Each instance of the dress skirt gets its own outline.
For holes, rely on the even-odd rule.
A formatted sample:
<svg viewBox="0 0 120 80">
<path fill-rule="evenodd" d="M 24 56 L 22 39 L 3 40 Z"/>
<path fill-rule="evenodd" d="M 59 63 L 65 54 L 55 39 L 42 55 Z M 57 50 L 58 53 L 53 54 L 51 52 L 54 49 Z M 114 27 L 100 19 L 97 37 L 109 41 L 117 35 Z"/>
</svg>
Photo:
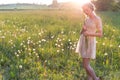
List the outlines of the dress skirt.
<svg viewBox="0 0 120 80">
<path fill-rule="evenodd" d="M 96 38 L 94 37 L 89 36 L 85 36 L 82 34 L 81 33 L 79 40 L 77 44 L 76 51 L 76 53 L 80 53 L 79 54 L 82 58 L 86 58 L 95 59 L 96 57 Z"/>
</svg>

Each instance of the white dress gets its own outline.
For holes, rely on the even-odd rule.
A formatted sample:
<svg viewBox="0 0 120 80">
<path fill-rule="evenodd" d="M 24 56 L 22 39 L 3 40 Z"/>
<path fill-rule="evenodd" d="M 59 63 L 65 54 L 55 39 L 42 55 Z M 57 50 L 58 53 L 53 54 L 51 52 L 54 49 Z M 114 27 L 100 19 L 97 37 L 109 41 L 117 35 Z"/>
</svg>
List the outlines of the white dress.
<svg viewBox="0 0 120 80">
<path fill-rule="evenodd" d="M 82 58 L 86 58 L 95 59 L 96 57 L 96 37 L 89 36 L 85 36 L 82 34 L 81 33 L 79 40 L 77 44 L 76 51 L 76 53 L 80 53 L 79 54 Z M 87 31 L 89 31 L 91 33 L 96 33 L 97 28 L 95 22 L 90 19 L 86 19 L 85 24 L 85 25 L 87 29 Z M 101 23 L 100 26 L 101 28 Z"/>
</svg>

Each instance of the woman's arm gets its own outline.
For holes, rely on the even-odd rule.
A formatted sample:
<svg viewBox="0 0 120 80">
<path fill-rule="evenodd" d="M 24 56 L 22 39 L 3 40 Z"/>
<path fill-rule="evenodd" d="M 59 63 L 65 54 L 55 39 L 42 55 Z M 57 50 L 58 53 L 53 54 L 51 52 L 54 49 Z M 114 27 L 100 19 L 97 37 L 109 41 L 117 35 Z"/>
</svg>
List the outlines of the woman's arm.
<svg viewBox="0 0 120 80">
<path fill-rule="evenodd" d="M 102 22 L 100 18 L 99 18 L 94 22 L 96 22 L 96 26 L 97 32 L 95 33 L 90 32 L 86 31 L 83 33 L 85 36 L 89 36 L 98 37 L 102 37 L 103 33 L 102 28 Z"/>
<path fill-rule="evenodd" d="M 81 32 L 79 33 L 82 34 L 87 30 L 85 24 L 82 28 Z"/>
<path fill-rule="evenodd" d="M 87 31 L 83 33 L 85 36 L 89 36 L 98 37 L 102 37 L 102 31 L 99 31 L 95 33 L 89 32 Z"/>
</svg>

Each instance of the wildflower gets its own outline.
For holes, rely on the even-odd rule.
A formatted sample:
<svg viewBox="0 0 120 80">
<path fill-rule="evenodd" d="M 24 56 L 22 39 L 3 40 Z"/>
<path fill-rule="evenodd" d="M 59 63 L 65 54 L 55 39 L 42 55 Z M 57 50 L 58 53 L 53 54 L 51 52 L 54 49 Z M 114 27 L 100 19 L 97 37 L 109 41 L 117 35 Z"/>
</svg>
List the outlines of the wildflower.
<svg viewBox="0 0 120 80">
<path fill-rule="evenodd" d="M 57 50 L 58 54 L 60 51 L 61 50 Z"/>
<path fill-rule="evenodd" d="M 98 41 L 95 42 L 98 43 Z"/>
<path fill-rule="evenodd" d="M 18 53 L 16 56 L 19 57 Z"/>
<path fill-rule="evenodd" d="M 44 50 L 42 47 L 42 52 Z"/>
<path fill-rule="evenodd" d="M 30 55 L 31 55 L 31 53 L 27 53 Z"/>
<path fill-rule="evenodd" d="M 61 43 L 61 46 L 63 46 L 63 43 Z"/>
<path fill-rule="evenodd" d="M 107 53 L 103 54 L 106 56 L 109 54 Z"/>
<path fill-rule="evenodd" d="M 115 29 L 113 29 L 113 32 L 115 32 Z"/>
<path fill-rule="evenodd" d="M 71 41 L 69 38 L 68 41 Z"/>
<path fill-rule="evenodd" d="M 19 45 L 22 46 L 24 44 L 22 43 Z"/>
<path fill-rule="evenodd" d="M 53 39 L 54 37 L 54 35 L 50 37 Z"/>
<path fill-rule="evenodd" d="M 39 56 L 36 57 L 39 58 Z"/>
<path fill-rule="evenodd" d="M 55 46 L 59 45 L 57 44 L 56 42 Z"/>
<path fill-rule="evenodd" d="M 120 48 L 120 44 L 118 47 Z"/>
<path fill-rule="evenodd" d="M 104 45 L 105 45 L 105 43 L 101 44 Z"/>
<path fill-rule="evenodd" d="M 58 47 L 61 47 L 59 44 Z"/>
<path fill-rule="evenodd" d="M 1 62 L 3 62 L 3 59 L 1 59 Z"/>
<path fill-rule="evenodd" d="M 13 53 L 16 55 L 17 55 L 17 52 Z"/>
<path fill-rule="evenodd" d="M 61 34 L 65 33 L 63 32 L 65 31 L 61 31 Z"/>
<path fill-rule="evenodd" d="M 35 49 L 32 50 L 35 51 Z"/>
<path fill-rule="evenodd" d="M 72 50 L 76 49 L 72 47 Z"/>
<path fill-rule="evenodd" d="M 41 40 L 44 42 L 46 42 L 46 40 L 44 39 Z"/>
<path fill-rule="evenodd" d="M 41 36 L 43 34 L 41 33 L 37 34 Z"/>
<path fill-rule="evenodd" d="M 41 45 L 38 46 L 41 47 Z"/>
<path fill-rule="evenodd" d="M 22 65 L 19 65 L 19 68 L 22 69 Z"/>
<path fill-rule="evenodd" d="M 69 43 L 72 44 L 72 42 Z"/>
<path fill-rule="evenodd" d="M 114 46 L 112 45 L 111 43 L 110 47 Z"/>
<path fill-rule="evenodd" d="M 19 49 L 18 52 L 19 53 L 21 53 Z"/>
<path fill-rule="evenodd" d="M 4 39 L 6 37 L 4 36 L 0 37 Z"/>
<path fill-rule="evenodd" d="M 61 50 L 64 51 L 64 49 Z"/>
</svg>

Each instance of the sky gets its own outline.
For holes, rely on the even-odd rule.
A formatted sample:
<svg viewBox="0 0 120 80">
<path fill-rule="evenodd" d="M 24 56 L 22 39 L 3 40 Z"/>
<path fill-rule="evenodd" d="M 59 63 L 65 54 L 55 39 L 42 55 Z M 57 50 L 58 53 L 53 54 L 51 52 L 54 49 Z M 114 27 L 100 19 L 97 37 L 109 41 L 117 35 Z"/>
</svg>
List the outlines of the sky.
<svg viewBox="0 0 120 80">
<path fill-rule="evenodd" d="M 0 4 L 5 4 L 18 3 L 29 3 L 42 4 L 47 4 L 48 5 L 52 3 L 52 0 L 0 0 Z M 72 0 L 58 0 L 58 2 L 67 2 Z"/>
</svg>

